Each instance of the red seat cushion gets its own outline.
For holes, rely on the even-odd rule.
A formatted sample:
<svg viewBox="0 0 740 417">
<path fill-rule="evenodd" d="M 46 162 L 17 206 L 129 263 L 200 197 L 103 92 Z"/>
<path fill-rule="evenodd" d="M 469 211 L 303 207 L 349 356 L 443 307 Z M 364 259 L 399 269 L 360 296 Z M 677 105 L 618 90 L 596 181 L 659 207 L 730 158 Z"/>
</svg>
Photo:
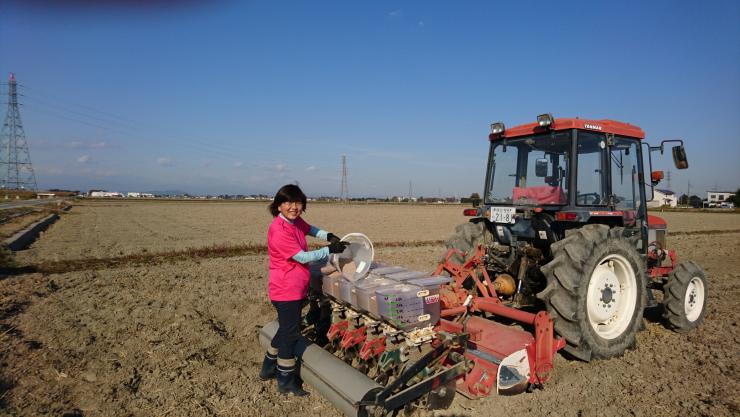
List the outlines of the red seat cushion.
<svg viewBox="0 0 740 417">
<path fill-rule="evenodd" d="M 561 187 L 557 186 L 534 186 L 525 188 L 517 187 L 513 187 L 513 199 L 515 203 L 518 200 L 523 198 L 536 201 L 540 204 L 566 204 L 566 197 Z"/>
</svg>

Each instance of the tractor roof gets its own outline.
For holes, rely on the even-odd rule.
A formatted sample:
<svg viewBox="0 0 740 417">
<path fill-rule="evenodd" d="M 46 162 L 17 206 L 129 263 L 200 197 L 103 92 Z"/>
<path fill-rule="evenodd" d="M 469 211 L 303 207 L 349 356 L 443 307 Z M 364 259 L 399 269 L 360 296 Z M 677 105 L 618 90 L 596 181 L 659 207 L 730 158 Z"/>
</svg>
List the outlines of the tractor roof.
<svg viewBox="0 0 740 417">
<path fill-rule="evenodd" d="M 559 131 L 571 129 L 580 129 L 608 133 L 636 138 L 640 139 L 644 139 L 645 133 L 640 127 L 626 123 L 607 119 L 597 120 L 574 118 L 555 118 L 549 130 Z M 537 122 L 521 125 L 506 129 L 503 134 L 489 134 L 489 140 L 495 140 L 504 138 L 512 138 L 546 132 L 547 128 L 540 127 Z"/>
</svg>

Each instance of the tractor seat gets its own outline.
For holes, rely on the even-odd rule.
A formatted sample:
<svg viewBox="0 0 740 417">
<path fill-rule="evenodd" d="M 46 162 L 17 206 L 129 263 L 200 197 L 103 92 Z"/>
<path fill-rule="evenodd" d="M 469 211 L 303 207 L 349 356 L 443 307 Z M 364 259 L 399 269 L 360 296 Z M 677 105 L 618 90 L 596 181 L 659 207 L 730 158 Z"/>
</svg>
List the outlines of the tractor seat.
<svg viewBox="0 0 740 417">
<path fill-rule="evenodd" d="M 566 197 L 561 187 L 557 186 L 534 186 L 525 188 L 519 187 L 514 187 L 512 194 L 514 202 L 521 199 L 533 200 L 540 204 L 566 204 Z"/>
</svg>

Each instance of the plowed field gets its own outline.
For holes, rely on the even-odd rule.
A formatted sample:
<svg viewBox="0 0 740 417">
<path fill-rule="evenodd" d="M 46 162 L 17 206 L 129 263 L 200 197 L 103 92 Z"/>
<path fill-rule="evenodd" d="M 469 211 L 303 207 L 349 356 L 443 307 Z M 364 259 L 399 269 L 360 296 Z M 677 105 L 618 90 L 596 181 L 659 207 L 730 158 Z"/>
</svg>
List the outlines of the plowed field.
<svg viewBox="0 0 740 417">
<path fill-rule="evenodd" d="M 130 416 L 286 416 L 339 416 L 338 412 L 314 390 L 309 398 L 277 396 L 273 382 L 259 382 L 257 374 L 262 352 L 255 338 L 255 326 L 275 318 L 266 296 L 267 257 L 262 248 L 270 218 L 263 203 L 117 202 L 79 205 L 64 215 L 29 249 L 17 254 L 18 269 L 0 280 L 0 415 Z M 500 416 L 731 416 L 740 414 L 740 331 L 737 324 L 740 319 L 740 215 L 704 213 L 663 213 L 669 224 L 669 244 L 677 249 L 681 258 L 702 264 L 709 277 L 709 308 L 703 327 L 686 335 L 667 331 L 660 322 L 648 317 L 645 330 L 638 334 L 638 347 L 620 358 L 582 363 L 557 356 L 551 381 L 541 390 L 512 397 L 493 397 L 475 402 L 458 396 L 451 409 L 438 415 Z M 431 271 L 443 250 L 442 242 L 464 218 L 460 206 L 338 205 L 310 204 L 304 219 L 337 234 L 361 231 L 377 243 L 376 260 Z"/>
</svg>

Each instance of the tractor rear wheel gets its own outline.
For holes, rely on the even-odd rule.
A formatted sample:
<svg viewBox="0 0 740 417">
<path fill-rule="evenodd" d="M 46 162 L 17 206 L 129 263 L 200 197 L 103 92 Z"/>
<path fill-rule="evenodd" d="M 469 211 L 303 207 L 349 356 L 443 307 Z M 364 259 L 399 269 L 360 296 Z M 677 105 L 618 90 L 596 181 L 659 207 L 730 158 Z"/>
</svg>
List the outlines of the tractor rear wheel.
<svg viewBox="0 0 740 417">
<path fill-rule="evenodd" d="M 450 259 L 454 262 L 461 264 L 471 256 L 478 246 L 490 242 L 493 238 L 491 233 L 487 228 L 484 220 L 478 219 L 479 220 L 464 223 L 456 226 L 454 234 L 444 242 L 448 252 L 452 248 L 467 253 L 464 259 L 461 255 L 457 254 L 453 255 Z M 442 256 L 446 256 L 447 252 L 446 253 Z"/>
<path fill-rule="evenodd" d="M 676 332 L 684 333 L 694 329 L 700 325 L 706 313 L 707 281 L 703 269 L 693 262 L 679 263 L 668 276 L 668 280 L 664 287 L 663 316 L 668 326 Z"/>
<path fill-rule="evenodd" d="M 548 312 L 553 320 L 555 331 L 567 340 L 565 351 L 580 359 L 588 361 L 592 358 L 607 358 L 621 355 L 635 344 L 635 334 L 641 328 L 646 294 L 646 279 L 644 269 L 634 243 L 623 235 L 624 229 L 593 224 L 582 227 L 564 239 L 551 245 L 553 259 L 541 269 L 547 279 L 547 287 L 536 296 L 545 302 Z"/>
</svg>

